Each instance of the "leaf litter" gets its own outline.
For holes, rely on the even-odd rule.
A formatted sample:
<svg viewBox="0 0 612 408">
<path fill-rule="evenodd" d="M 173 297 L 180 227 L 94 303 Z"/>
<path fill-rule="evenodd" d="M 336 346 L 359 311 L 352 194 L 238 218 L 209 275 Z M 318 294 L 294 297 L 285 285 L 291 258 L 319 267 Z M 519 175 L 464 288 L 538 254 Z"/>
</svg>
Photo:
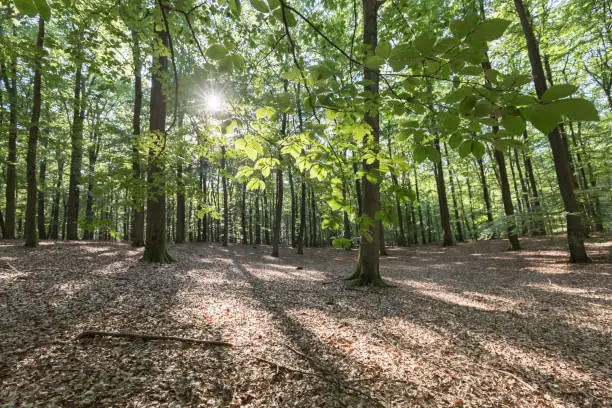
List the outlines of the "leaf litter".
<svg viewBox="0 0 612 408">
<path fill-rule="evenodd" d="M 523 238 L 524 251 L 506 252 L 506 241 L 495 240 L 464 243 L 448 248 L 432 245 L 388 249 L 389 256 L 381 258 L 381 274 L 393 288 L 351 288 L 344 279 L 353 269 L 357 252 L 322 248 L 307 248 L 302 257 L 289 248 L 282 248 L 280 260 L 269 256 L 269 246 L 222 246 L 198 243 L 169 246 L 178 263 L 152 266 L 138 261 L 143 251 L 122 243 L 92 242 L 43 242 L 38 250 L 25 249 L 18 241 L 0 241 L 0 407 L 560 407 L 612 407 L 611 307 L 612 242 L 601 237 L 587 244 L 595 263 L 584 265 L 569 265 L 563 238 Z M 94 331 L 137 335 L 115 337 L 97 336 Z M 232 343 L 230 348 L 200 343 L 196 341 Z"/>
</svg>

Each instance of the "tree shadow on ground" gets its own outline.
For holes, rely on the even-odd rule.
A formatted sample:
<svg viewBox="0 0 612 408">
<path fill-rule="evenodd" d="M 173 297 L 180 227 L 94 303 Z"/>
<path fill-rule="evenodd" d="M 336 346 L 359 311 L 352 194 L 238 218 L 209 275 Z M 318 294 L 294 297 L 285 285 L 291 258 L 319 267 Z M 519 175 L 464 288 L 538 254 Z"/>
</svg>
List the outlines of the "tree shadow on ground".
<svg viewBox="0 0 612 408">
<path fill-rule="evenodd" d="M 211 327 L 204 328 L 180 318 L 175 309 L 182 293 L 189 289 L 190 279 L 184 267 L 197 261 L 188 254 L 181 254 L 179 264 L 163 266 L 142 264 L 139 260 L 142 250 L 135 250 L 125 244 L 96 242 L 44 243 L 36 250 L 23 248 L 19 241 L 10 249 L 11 260 L 7 262 L 16 278 L 8 277 L 4 290 L 8 296 L 0 314 L 2 341 L 0 376 L 1 380 L 0 405 L 7 406 L 33 404 L 72 406 L 131 406 L 173 402 L 180 405 L 206 404 L 205 394 L 209 394 L 211 403 L 230 404 L 231 396 L 220 379 L 211 374 L 230 369 L 231 359 L 223 348 L 206 349 L 187 347 L 179 343 L 105 338 L 77 341 L 74 337 L 84 329 L 142 332 L 166 335 L 219 339 L 220 334 Z M 4 256 L 0 255 L 0 265 Z"/>
</svg>

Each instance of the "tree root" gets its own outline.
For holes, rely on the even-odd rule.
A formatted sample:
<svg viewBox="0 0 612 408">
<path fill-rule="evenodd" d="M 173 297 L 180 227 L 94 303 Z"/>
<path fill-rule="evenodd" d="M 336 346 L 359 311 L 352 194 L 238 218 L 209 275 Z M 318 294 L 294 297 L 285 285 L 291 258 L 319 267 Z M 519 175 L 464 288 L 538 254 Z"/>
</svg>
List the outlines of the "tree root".
<svg viewBox="0 0 612 408">
<path fill-rule="evenodd" d="M 234 345 L 228 342 L 218 341 L 203 340 L 192 338 L 188 338 L 173 336 L 154 335 L 148 334 L 125 332 L 110 332 L 102 331 L 88 330 L 80 333 L 75 339 L 78 340 L 88 338 L 92 338 L 96 336 L 124 338 L 131 339 L 140 339 L 145 341 L 156 340 L 160 340 L 175 341 L 198 344 L 206 346 L 212 346 L 231 347 Z"/>
</svg>

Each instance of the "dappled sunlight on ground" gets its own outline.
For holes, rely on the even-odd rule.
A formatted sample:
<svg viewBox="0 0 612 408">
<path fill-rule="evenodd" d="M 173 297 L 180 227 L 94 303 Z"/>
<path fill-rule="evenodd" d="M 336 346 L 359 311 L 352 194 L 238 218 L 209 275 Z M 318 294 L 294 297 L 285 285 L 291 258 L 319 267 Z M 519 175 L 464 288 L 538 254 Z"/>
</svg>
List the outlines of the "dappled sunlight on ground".
<svg viewBox="0 0 612 408">
<path fill-rule="evenodd" d="M 169 247 L 177 262 L 170 265 L 151 265 L 139 261 L 142 251 L 123 244 L 87 242 L 47 243 L 39 250 L 25 250 L 20 243 L 1 243 L 0 270 L 0 320 L 5 347 L 0 350 L 0 405 L 18 395 L 22 404 L 46 402 L 67 406 L 199 406 L 411 407 L 472 406 L 571 407 L 600 406 L 612 398 L 610 333 L 612 309 L 610 246 L 608 242 L 588 244 L 596 263 L 578 266 L 567 264 L 563 240 L 522 240 L 526 251 L 506 252 L 506 241 L 469 242 L 445 249 L 435 245 L 388 249 L 391 256 L 381 258 L 381 273 L 391 288 L 353 288 L 343 279 L 353 271 L 357 251 L 306 248 L 304 257 L 289 248 L 281 248 L 281 258 L 271 258 L 269 246 L 216 245 L 193 243 Z M 99 338 L 78 342 L 74 338 L 83 329 L 138 332 L 229 341 L 235 348 L 209 348 L 175 342 Z"/>
</svg>

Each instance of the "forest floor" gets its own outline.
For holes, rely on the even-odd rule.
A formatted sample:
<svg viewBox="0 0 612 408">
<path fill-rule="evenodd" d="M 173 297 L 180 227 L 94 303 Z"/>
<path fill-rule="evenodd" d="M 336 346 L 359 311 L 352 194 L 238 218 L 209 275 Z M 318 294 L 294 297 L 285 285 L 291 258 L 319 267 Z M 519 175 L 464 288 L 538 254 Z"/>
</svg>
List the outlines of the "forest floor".
<svg viewBox="0 0 612 408">
<path fill-rule="evenodd" d="M 198 243 L 169 246 L 178 261 L 170 265 L 150 265 L 138 261 L 143 251 L 122 243 L 90 242 L 42 242 L 38 250 L 25 249 L 19 241 L 0 241 L 0 407 L 238 407 L 611 407 L 612 399 L 612 239 L 591 239 L 587 247 L 595 263 L 587 265 L 568 265 L 565 240 L 557 237 L 522 239 L 524 251 L 508 253 L 506 240 L 464 243 L 448 248 L 432 245 L 389 249 L 389 255 L 381 259 L 381 273 L 391 288 L 351 288 L 341 279 L 352 272 L 357 251 L 306 248 L 303 257 L 288 248 L 282 249 L 280 259 L 269 257 L 270 247 L 233 245 L 226 247 Z M 177 341 L 103 337 L 76 339 L 83 330 L 132 332 L 232 342 L 233 347 L 210 346 Z"/>
</svg>

